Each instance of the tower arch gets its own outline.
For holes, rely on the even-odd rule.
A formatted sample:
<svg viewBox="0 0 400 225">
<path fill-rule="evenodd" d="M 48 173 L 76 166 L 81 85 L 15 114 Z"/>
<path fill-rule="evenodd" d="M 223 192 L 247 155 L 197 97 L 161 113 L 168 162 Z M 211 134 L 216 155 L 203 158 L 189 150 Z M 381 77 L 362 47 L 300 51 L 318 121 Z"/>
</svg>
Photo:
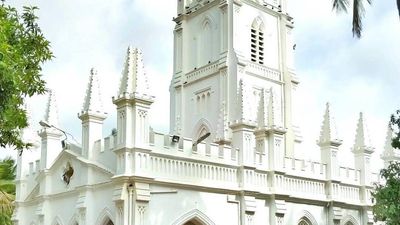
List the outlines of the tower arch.
<svg viewBox="0 0 400 225">
<path fill-rule="evenodd" d="M 256 17 L 253 21 L 251 25 L 250 34 L 250 43 L 251 41 L 250 48 L 250 60 L 255 63 L 264 64 L 264 59 L 265 57 L 264 52 L 265 28 L 263 20 L 259 17 Z"/>
</svg>

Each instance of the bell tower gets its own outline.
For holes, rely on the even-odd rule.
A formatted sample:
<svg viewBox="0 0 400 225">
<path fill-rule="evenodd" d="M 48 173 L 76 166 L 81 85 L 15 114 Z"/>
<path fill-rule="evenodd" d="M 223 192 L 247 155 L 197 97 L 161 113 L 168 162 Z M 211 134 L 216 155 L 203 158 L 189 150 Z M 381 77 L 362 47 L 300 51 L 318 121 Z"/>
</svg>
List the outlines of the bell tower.
<svg viewBox="0 0 400 225">
<path fill-rule="evenodd" d="M 244 136 L 237 130 L 246 127 L 246 131 L 255 138 L 253 133 L 258 130 L 260 110 L 265 111 L 260 103 L 263 98 L 270 99 L 270 95 L 274 97 L 273 115 L 275 128 L 279 128 L 279 133 L 284 132 L 282 144 L 286 156 L 293 156 L 296 145 L 301 142 L 301 136 L 297 124 L 295 104 L 296 90 L 299 82 L 294 71 L 293 54 L 295 46 L 292 40 L 293 22 L 286 9 L 286 0 L 178 0 L 177 16 L 174 20 L 176 24 L 174 31 L 174 69 L 170 87 L 171 107 L 171 133 L 181 135 L 195 139 L 205 129 L 211 132 L 211 140 L 221 143 L 232 143 L 232 136 Z M 262 126 L 265 131 L 273 128 Z"/>
</svg>

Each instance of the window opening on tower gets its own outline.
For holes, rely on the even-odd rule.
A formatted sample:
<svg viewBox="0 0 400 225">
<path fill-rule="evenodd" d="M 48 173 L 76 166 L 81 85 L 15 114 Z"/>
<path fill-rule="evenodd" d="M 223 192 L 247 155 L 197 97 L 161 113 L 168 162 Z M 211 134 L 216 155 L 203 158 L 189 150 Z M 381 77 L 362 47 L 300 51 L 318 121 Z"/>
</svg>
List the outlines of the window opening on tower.
<svg viewBox="0 0 400 225">
<path fill-rule="evenodd" d="M 264 39 L 263 24 L 259 18 L 257 18 L 253 23 L 251 29 L 251 33 L 250 37 L 251 41 L 250 56 L 250 60 L 255 63 L 264 64 Z"/>
</svg>

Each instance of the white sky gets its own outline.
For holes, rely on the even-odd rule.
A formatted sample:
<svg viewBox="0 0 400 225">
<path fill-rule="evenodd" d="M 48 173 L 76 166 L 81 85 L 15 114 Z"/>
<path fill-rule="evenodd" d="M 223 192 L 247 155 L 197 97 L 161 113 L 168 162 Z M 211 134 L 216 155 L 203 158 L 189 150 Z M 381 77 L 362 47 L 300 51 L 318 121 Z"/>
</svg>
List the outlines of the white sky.
<svg viewBox="0 0 400 225">
<path fill-rule="evenodd" d="M 331 11 L 331 0 L 289 0 L 291 15 L 295 17 L 296 67 L 300 80 L 302 129 L 304 138 L 304 155 L 308 158 L 318 158 L 318 148 L 315 144 L 318 137 L 326 101 L 331 103 L 336 120 L 339 135 L 344 141 L 341 150 L 341 157 L 351 159 L 350 149 L 354 141 L 355 131 L 359 112 L 363 111 L 367 119 L 372 143 L 376 148 L 375 156 L 377 159 L 383 148 L 387 124 L 390 114 L 400 107 L 400 102 L 396 96 L 400 83 L 400 24 L 394 0 L 374 1 L 373 7 L 367 7 L 362 40 L 352 39 L 350 15 L 343 14 L 337 15 Z M 40 0 L 18 0 L 11 3 L 19 8 L 23 5 L 37 5 L 40 9 L 38 13 L 42 30 L 51 43 L 56 58 L 45 65 L 43 75 L 49 87 L 56 90 L 59 108 L 60 126 L 74 135 L 80 141 L 80 121 L 76 115 L 81 109 L 86 89 L 90 68 L 95 66 L 101 80 L 103 103 L 109 116 L 105 123 L 104 135 L 108 135 L 115 124 L 115 108 L 111 101 L 111 97 L 116 94 L 126 49 L 128 45 L 141 48 L 144 54 L 145 65 L 156 100 L 153 106 L 151 124 L 158 131 L 169 132 L 169 82 L 172 75 L 173 45 L 173 18 L 176 10 L 176 0 L 153 1 L 143 0 L 60 0 L 56 1 Z M 33 99 L 33 116 L 38 121 L 43 117 L 46 97 L 41 96 Z M 1 151 L 0 157 L 13 152 Z M 352 163 L 348 160 L 342 160 L 345 164 Z M 376 167 L 382 165 L 377 162 Z"/>
</svg>

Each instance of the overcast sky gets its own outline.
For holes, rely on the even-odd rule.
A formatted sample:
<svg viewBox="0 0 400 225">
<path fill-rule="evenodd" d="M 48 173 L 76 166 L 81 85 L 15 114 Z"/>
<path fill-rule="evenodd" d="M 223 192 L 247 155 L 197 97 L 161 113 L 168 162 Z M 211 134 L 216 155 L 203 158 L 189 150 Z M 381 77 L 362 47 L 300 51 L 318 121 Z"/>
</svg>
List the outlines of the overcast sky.
<svg viewBox="0 0 400 225">
<path fill-rule="evenodd" d="M 359 40 L 352 37 L 350 15 L 332 13 L 331 8 L 331 0 L 289 0 L 290 13 L 295 19 L 296 65 L 300 83 L 302 129 L 304 138 L 304 154 L 306 158 L 318 158 L 318 148 L 315 144 L 318 137 L 326 101 L 330 102 L 336 118 L 339 135 L 344 141 L 341 150 L 341 157 L 349 156 L 354 140 L 356 125 L 359 112 L 363 111 L 367 119 L 372 143 L 376 147 L 375 158 L 382 152 L 389 115 L 400 107 L 400 101 L 397 94 L 400 84 L 400 24 L 394 0 L 374 1 L 373 7 L 366 7 L 366 16 L 364 22 L 363 38 Z M 56 90 L 59 109 L 60 127 L 68 131 L 80 140 L 80 121 L 76 115 L 81 109 L 86 89 L 90 68 L 95 66 L 100 77 L 104 104 L 109 116 L 105 123 L 104 135 L 108 135 L 115 126 L 115 108 L 111 101 L 111 97 L 116 94 L 127 46 L 131 45 L 142 49 L 146 68 L 156 100 L 153 106 L 151 123 L 155 130 L 169 132 L 169 82 L 172 74 L 173 46 L 173 31 L 174 23 L 171 21 L 176 12 L 176 0 L 151 1 L 145 0 L 108 0 L 28 1 L 18 0 L 12 3 L 19 8 L 23 5 L 37 5 L 40 9 L 38 13 L 40 25 L 45 35 L 50 41 L 56 58 L 45 65 L 43 73 L 49 87 Z M 44 116 L 45 97 L 35 97 L 32 102 L 34 119 L 39 120 Z M 0 155 L 9 154 L 2 151 Z"/>
</svg>

